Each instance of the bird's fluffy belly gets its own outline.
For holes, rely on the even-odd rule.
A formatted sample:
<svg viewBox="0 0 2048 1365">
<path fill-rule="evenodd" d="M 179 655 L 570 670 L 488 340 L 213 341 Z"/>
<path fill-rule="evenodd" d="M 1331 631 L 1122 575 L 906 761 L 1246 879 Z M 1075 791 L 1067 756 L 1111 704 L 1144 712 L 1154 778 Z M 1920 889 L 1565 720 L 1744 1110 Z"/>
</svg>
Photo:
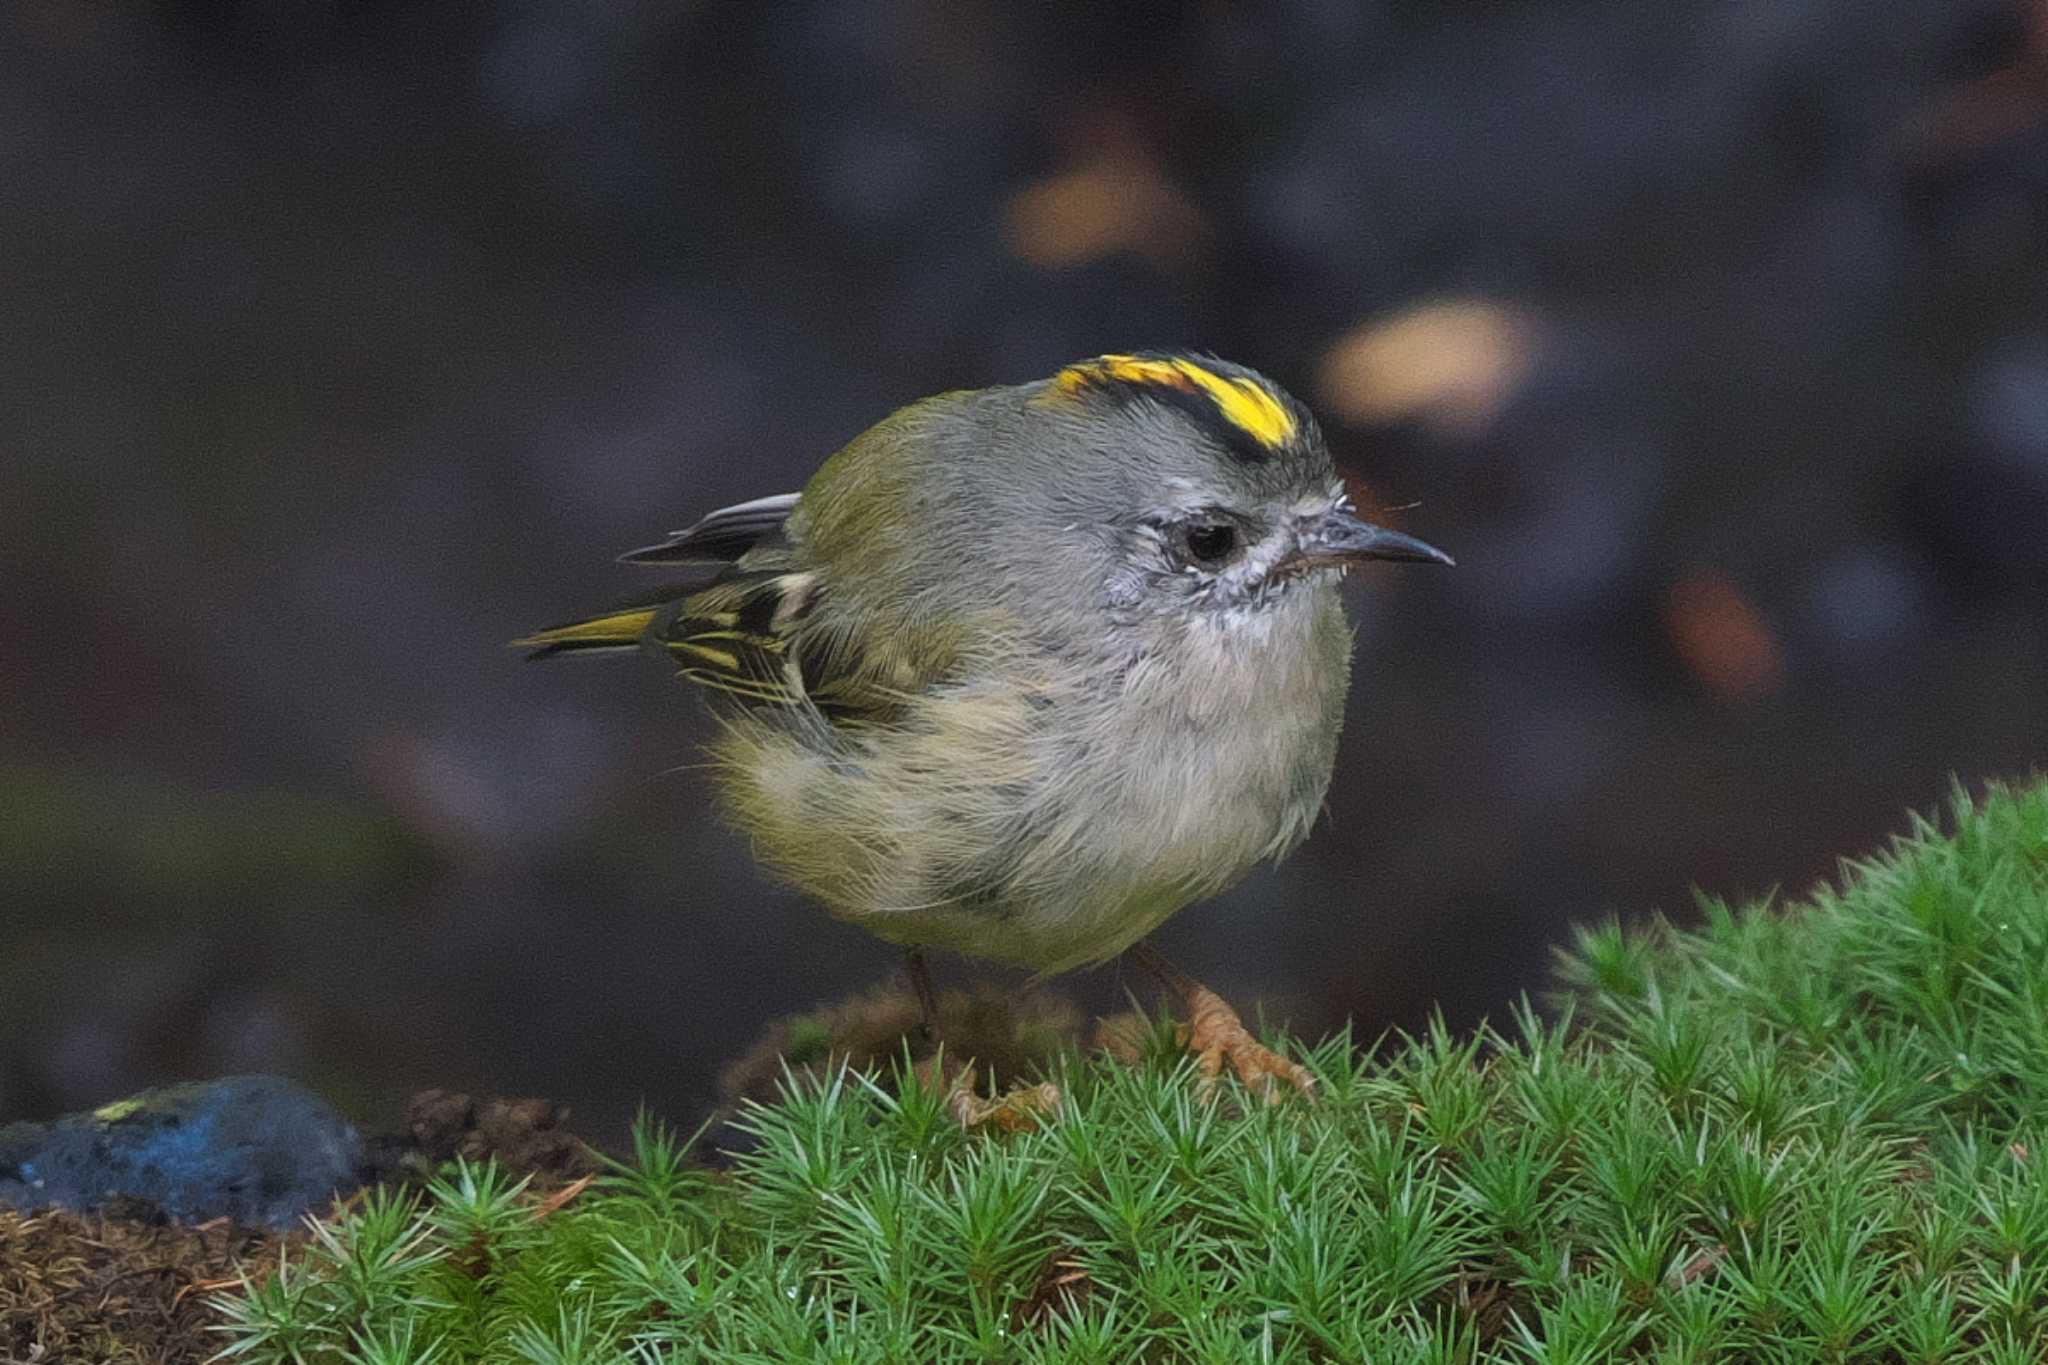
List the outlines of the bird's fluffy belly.
<svg viewBox="0 0 2048 1365">
<path fill-rule="evenodd" d="M 1227 888 L 1261 859 L 1283 853 L 1304 837 L 1318 810 L 1330 770 L 1344 670 L 1317 672 L 1305 641 L 1259 641 L 1261 668 L 1210 668 L 1200 652 L 1246 645 L 1198 638 L 1048 706 L 1014 694 L 981 694 L 970 686 L 923 699 L 904 725 L 862 736 L 833 737 L 758 720 L 735 722 L 717 749 L 729 807 L 763 860 L 847 919 L 892 942 L 946 949 L 1053 972 L 1106 959 L 1123 950 L 1181 907 Z M 1310 705 L 1273 705 L 1275 689 L 1305 688 Z M 1193 696 L 1183 684 L 1190 671 L 1219 680 Z"/>
</svg>

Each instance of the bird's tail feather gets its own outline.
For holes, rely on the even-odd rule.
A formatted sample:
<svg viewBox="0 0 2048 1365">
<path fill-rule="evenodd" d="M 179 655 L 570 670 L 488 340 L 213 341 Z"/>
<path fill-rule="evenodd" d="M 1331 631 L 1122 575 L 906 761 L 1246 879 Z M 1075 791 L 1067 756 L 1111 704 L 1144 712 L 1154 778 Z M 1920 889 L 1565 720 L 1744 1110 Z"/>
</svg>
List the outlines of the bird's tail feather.
<svg viewBox="0 0 2048 1365">
<path fill-rule="evenodd" d="M 539 659 L 562 653 L 605 650 L 636 650 L 661 610 L 656 606 L 643 606 L 629 609 L 616 610 L 600 616 L 574 621 L 539 631 L 511 642 L 512 646 L 529 650 L 528 659 Z"/>
</svg>

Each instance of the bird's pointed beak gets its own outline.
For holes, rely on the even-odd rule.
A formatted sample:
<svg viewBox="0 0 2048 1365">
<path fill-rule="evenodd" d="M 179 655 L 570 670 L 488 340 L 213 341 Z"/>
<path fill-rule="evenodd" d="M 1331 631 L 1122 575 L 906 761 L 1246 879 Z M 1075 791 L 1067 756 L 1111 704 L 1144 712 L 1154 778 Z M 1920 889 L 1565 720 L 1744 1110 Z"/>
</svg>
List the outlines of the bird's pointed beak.
<svg viewBox="0 0 2048 1365">
<path fill-rule="evenodd" d="M 1414 537 L 1361 520 L 1340 508 L 1331 510 L 1303 535 L 1295 556 L 1304 568 L 1343 567 L 1373 559 L 1430 563 L 1452 566 L 1456 563 L 1450 555 Z"/>
</svg>

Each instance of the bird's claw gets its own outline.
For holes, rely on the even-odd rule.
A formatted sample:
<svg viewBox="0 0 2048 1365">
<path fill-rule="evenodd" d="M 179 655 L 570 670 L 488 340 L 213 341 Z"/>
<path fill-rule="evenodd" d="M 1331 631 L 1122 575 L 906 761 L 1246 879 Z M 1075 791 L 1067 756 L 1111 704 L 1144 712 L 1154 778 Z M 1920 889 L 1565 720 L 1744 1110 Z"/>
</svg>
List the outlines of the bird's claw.
<svg viewBox="0 0 2048 1365">
<path fill-rule="evenodd" d="M 1222 998 L 1206 988 L 1196 988 L 1188 998 L 1189 1019 L 1186 1047 L 1196 1057 L 1200 1091 L 1206 1097 L 1214 1093 L 1226 1059 L 1243 1084 L 1273 1103 L 1285 1093 L 1276 1082 L 1283 1082 L 1306 1097 L 1313 1097 L 1317 1081 L 1309 1070 L 1259 1043 L 1244 1026 L 1238 1013 Z"/>
<path fill-rule="evenodd" d="M 970 1130 L 991 1126 L 1010 1133 L 1035 1131 L 1056 1116 L 1062 1097 L 1059 1087 L 1051 1082 L 1016 1087 L 995 1098 L 984 1098 L 975 1092 L 976 1070 L 973 1063 L 938 1062 L 936 1057 L 918 1066 L 920 1077 L 926 1084 L 943 1084 L 946 1107 L 963 1129 Z"/>
</svg>

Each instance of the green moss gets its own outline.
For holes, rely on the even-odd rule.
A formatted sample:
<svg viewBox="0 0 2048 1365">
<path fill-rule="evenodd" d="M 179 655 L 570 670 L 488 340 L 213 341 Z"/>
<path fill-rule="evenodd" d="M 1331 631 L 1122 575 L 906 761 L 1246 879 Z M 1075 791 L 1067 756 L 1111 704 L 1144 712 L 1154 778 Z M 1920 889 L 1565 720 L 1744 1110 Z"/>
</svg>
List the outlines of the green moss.
<svg viewBox="0 0 2048 1365">
<path fill-rule="evenodd" d="M 1067 1110 L 1042 1132 L 963 1135 L 933 1093 L 840 1070 L 800 1081 L 744 1118 L 754 1143 L 729 1175 L 692 1168 L 660 1130 L 643 1124 L 635 1157 L 598 1188 L 552 1213 L 485 1171 L 459 1170 L 419 1204 L 370 1203 L 328 1230 L 289 1271 L 227 1301 L 235 1358 L 254 1360 L 784 1360 L 2021 1361 L 2048 1345 L 2048 806 L 2048 788 L 1956 801 L 1949 834 L 1920 823 L 1886 855 L 1851 866 L 1844 885 L 1791 908 L 1708 906 L 1698 930 L 1591 928 L 1565 956 L 1562 1018 L 1516 1008 L 1504 1026 L 1461 1039 L 1438 1027 L 1365 1053 L 1340 1036 L 1307 1051 L 1324 1091 L 1316 1104 L 1202 1103 L 1162 1033 L 1140 1067 L 1078 1056 L 1062 1066 Z"/>
<path fill-rule="evenodd" d="M 805 1017 L 792 1023 L 789 1029 L 787 1056 L 792 1065 L 802 1066 L 821 1060 L 828 1054 L 832 1035 L 824 1023 L 810 1017 Z"/>
</svg>

